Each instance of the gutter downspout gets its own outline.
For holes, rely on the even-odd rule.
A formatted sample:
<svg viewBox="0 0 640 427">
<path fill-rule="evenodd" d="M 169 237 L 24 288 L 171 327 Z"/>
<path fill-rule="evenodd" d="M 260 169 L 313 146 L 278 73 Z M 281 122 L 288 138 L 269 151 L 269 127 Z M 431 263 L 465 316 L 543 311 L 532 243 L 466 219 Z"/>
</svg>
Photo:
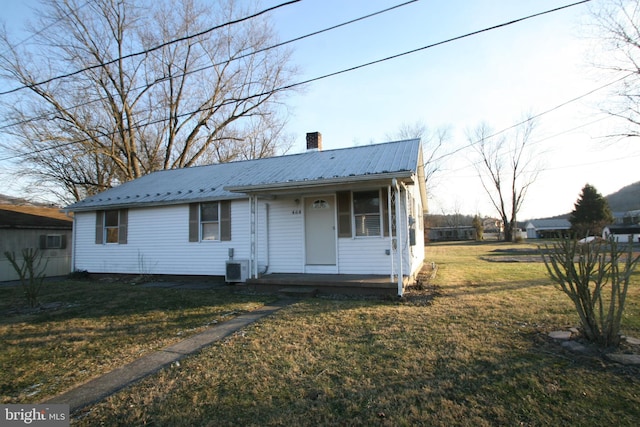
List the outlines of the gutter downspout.
<svg viewBox="0 0 640 427">
<path fill-rule="evenodd" d="M 401 197 L 400 189 L 396 177 L 392 181 L 394 188 L 396 192 L 396 228 L 397 238 L 396 251 L 398 255 L 398 273 L 397 282 L 398 296 L 401 297 L 403 296 L 403 247 L 402 228 L 402 224 Z"/>
<path fill-rule="evenodd" d="M 250 209 L 250 258 L 250 278 L 257 278 L 257 271 L 258 269 L 257 262 L 257 196 L 256 195 L 249 195 Z"/>
<path fill-rule="evenodd" d="M 76 238 L 77 238 L 76 234 L 77 230 L 76 221 L 76 216 L 74 213 L 72 221 L 72 233 L 71 252 L 70 273 L 72 273 L 76 271 L 75 265 L 76 257 Z M 66 215 L 69 215 L 68 211 Z"/>
</svg>

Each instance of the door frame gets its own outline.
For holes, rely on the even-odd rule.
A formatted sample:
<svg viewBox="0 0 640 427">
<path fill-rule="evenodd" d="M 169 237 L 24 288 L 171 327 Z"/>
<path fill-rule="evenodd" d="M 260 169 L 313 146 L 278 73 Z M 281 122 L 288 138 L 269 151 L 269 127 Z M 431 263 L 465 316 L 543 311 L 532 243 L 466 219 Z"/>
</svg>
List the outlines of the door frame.
<svg viewBox="0 0 640 427">
<path fill-rule="evenodd" d="M 304 197 L 303 198 L 303 246 L 304 250 L 303 263 L 304 273 L 332 274 L 338 274 L 338 249 L 337 226 L 337 218 L 336 197 L 335 193 L 323 193 Z M 325 264 L 319 265 L 307 263 L 307 246 L 308 232 L 307 227 L 309 224 L 307 216 L 307 204 L 310 199 L 318 199 L 320 198 L 331 198 L 332 202 L 331 211 L 331 215 L 333 223 L 333 238 L 335 258 L 334 264 Z"/>
</svg>

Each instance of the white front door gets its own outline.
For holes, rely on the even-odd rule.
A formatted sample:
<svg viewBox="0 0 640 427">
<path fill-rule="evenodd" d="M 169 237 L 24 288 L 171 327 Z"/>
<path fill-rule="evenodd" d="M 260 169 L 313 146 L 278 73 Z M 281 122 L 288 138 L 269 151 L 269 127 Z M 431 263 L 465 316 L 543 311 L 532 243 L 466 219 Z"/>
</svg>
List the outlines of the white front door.
<svg viewBox="0 0 640 427">
<path fill-rule="evenodd" d="M 305 243 L 306 265 L 336 265 L 336 247 L 335 200 L 334 196 L 321 196 L 305 199 Z"/>
</svg>

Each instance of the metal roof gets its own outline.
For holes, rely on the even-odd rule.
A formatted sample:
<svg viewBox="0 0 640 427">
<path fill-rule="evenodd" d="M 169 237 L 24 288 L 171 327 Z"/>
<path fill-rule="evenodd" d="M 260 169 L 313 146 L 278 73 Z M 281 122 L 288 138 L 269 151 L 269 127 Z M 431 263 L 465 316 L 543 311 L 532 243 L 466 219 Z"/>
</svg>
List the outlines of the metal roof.
<svg viewBox="0 0 640 427">
<path fill-rule="evenodd" d="M 24 229 L 28 228 L 35 229 L 57 229 L 72 230 L 72 219 L 61 212 L 59 208 L 38 207 L 34 206 L 4 205 L 0 205 L 0 229 Z"/>
<path fill-rule="evenodd" d="M 89 197 L 67 207 L 68 211 L 79 211 L 100 209 L 185 203 L 208 200 L 220 200 L 246 197 L 246 193 L 268 188 L 272 190 L 321 185 L 327 185 L 392 177 L 407 178 L 418 172 L 421 160 L 421 147 L 419 139 L 408 140 L 331 150 L 306 152 L 298 154 L 188 168 L 158 171 Z"/>
<path fill-rule="evenodd" d="M 572 226 L 569 220 L 561 218 L 556 219 L 544 219 L 530 220 L 527 226 L 531 225 L 537 230 L 547 230 L 568 229 Z"/>
</svg>

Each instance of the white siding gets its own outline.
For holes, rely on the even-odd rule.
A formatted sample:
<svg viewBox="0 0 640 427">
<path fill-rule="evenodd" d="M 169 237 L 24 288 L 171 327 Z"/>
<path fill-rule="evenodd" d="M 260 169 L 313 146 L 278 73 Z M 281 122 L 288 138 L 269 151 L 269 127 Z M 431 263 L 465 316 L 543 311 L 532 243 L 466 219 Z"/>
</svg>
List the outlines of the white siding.
<svg viewBox="0 0 640 427">
<path fill-rule="evenodd" d="M 391 269 L 392 257 L 384 252 L 390 249 L 390 238 L 371 237 L 369 238 L 342 238 L 338 239 L 338 253 L 339 273 L 344 274 L 370 274 L 391 275 Z"/>
<path fill-rule="evenodd" d="M 77 213 L 75 223 L 76 228 L 75 269 L 98 273 L 155 274 L 216 275 L 225 275 L 225 263 L 228 258 L 228 249 L 233 248 L 235 252 L 234 259 L 249 259 L 249 205 L 247 200 L 232 202 L 231 209 L 232 240 L 227 242 L 188 242 L 189 212 L 188 205 L 183 205 L 138 209 L 130 209 L 128 217 L 128 244 L 95 244 L 95 212 Z"/>
<path fill-rule="evenodd" d="M 74 269 L 98 273 L 213 275 L 224 275 L 229 248 L 234 248 L 234 258 L 238 260 L 250 258 L 251 211 L 248 199 L 231 202 L 232 241 L 226 242 L 188 242 L 189 204 L 151 208 L 129 209 L 128 220 L 128 244 L 95 244 L 95 212 L 78 212 L 75 217 L 75 228 Z M 261 274 L 268 268 L 267 273 L 300 273 L 305 271 L 304 260 L 304 215 L 301 197 L 280 197 L 270 200 L 260 200 L 258 204 L 258 229 L 256 244 L 258 251 L 258 270 Z M 344 274 L 371 274 L 390 275 L 392 271 L 392 256 L 386 254 L 391 245 L 389 237 L 366 238 L 339 238 L 337 242 L 338 272 Z M 401 246 L 405 244 L 403 274 L 407 275 L 416 273 L 424 258 L 424 247 L 422 221 L 416 220 L 416 245 L 409 248 L 405 207 L 401 213 L 403 221 Z M 413 212 L 416 217 L 423 213 L 416 193 L 412 199 L 415 203 Z M 415 191 L 414 186 L 409 186 L 408 191 Z"/>
</svg>

